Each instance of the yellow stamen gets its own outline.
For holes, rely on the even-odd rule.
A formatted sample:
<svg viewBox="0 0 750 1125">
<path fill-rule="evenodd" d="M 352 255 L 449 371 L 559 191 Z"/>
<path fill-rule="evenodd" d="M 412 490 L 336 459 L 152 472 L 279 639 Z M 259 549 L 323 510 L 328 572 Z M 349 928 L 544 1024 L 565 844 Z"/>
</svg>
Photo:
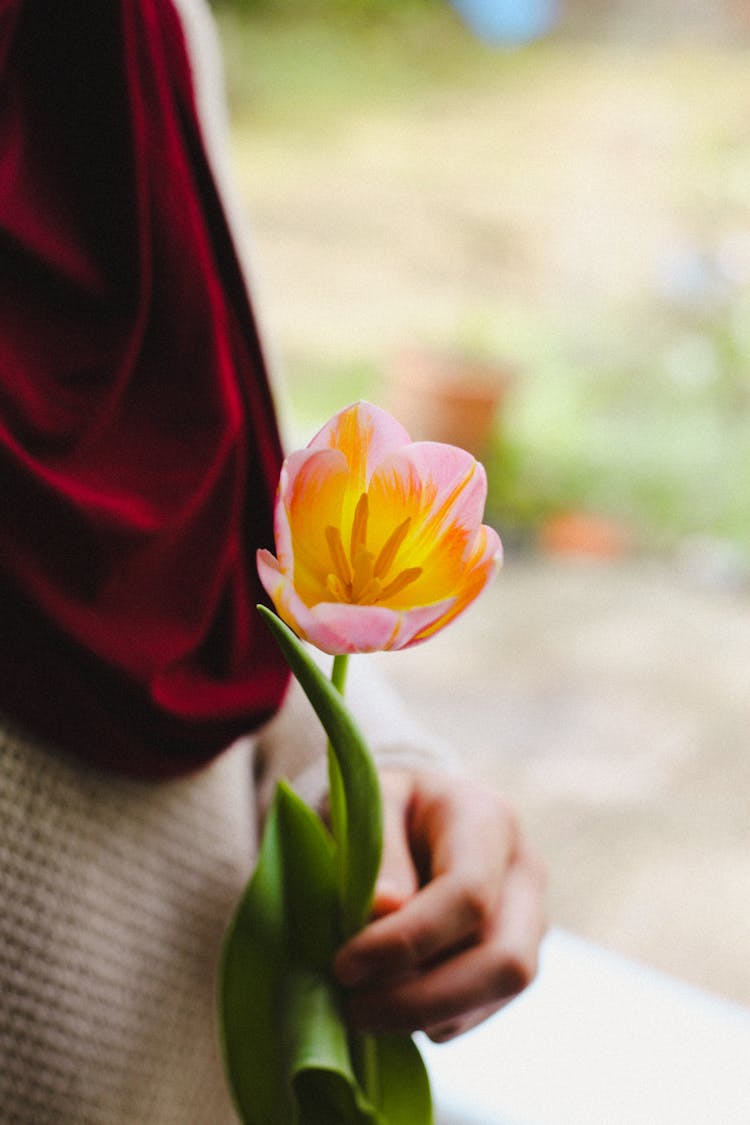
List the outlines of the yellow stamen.
<svg viewBox="0 0 750 1125">
<path fill-rule="evenodd" d="M 381 592 L 381 583 L 377 578 L 373 578 L 365 587 L 360 594 L 357 600 L 357 604 L 362 605 L 371 605 L 375 604 L 380 600 Z"/>
<path fill-rule="evenodd" d="M 373 580 L 373 554 L 361 549 L 353 561 L 353 575 L 351 585 L 351 599 L 355 604 L 359 604 L 363 593 Z"/>
<path fill-rule="evenodd" d="M 391 534 L 382 548 L 374 565 L 374 572 L 375 576 L 382 579 L 387 573 L 395 560 L 397 554 L 407 535 L 411 521 L 411 517 L 407 517 Z"/>
<path fill-rule="evenodd" d="M 326 588 L 336 601 L 341 602 L 349 602 L 349 597 L 348 592 L 344 585 L 336 574 L 331 573 L 327 575 L 326 584 Z"/>
<path fill-rule="evenodd" d="M 352 576 L 350 566 L 343 545 L 340 529 L 330 525 L 325 528 L 325 533 L 334 569 L 334 573 L 344 587 L 351 586 Z"/>
<path fill-rule="evenodd" d="M 417 567 L 405 569 L 397 575 L 395 579 L 382 589 L 379 599 L 381 601 L 394 596 L 419 578 L 423 572 L 423 568 Z"/>
<path fill-rule="evenodd" d="M 355 509 L 352 526 L 350 544 L 350 557 L 354 562 L 361 551 L 366 549 L 367 541 L 367 533 L 369 514 L 369 501 L 367 493 L 363 492 L 360 496 Z"/>
<path fill-rule="evenodd" d="M 345 550 L 340 528 L 330 525 L 326 527 L 325 532 L 333 569 L 326 577 L 326 589 L 337 602 L 359 605 L 371 605 L 380 603 L 397 594 L 421 576 L 422 567 L 407 568 L 399 573 L 384 587 L 383 580 L 392 567 L 411 526 L 411 516 L 401 522 L 390 535 L 376 557 L 366 548 L 369 517 L 369 499 L 366 492 L 362 492 L 355 508 L 350 539 L 351 547 L 348 557 Z"/>
</svg>

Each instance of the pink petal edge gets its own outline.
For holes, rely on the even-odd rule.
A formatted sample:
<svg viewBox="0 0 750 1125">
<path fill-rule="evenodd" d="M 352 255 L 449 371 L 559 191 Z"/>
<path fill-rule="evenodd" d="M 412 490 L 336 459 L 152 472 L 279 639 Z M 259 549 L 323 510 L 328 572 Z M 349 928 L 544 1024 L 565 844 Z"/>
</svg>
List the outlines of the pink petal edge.
<svg viewBox="0 0 750 1125">
<path fill-rule="evenodd" d="M 416 480 L 422 487 L 426 481 L 435 487 L 436 493 L 431 509 L 424 511 L 426 521 L 439 513 L 444 505 L 439 527 L 458 526 L 470 530 L 479 526 L 483 517 L 487 491 L 487 479 L 484 467 L 469 454 L 455 447 L 437 443 L 419 442 L 391 454 L 378 466 L 371 481 L 371 495 L 380 491 L 386 495 L 398 486 L 394 482 L 400 482 L 399 488 L 410 492 Z"/>
<path fill-rule="evenodd" d="M 456 599 L 451 598 L 441 602 L 408 610 L 397 610 L 379 606 L 359 606 L 340 603 L 320 603 L 309 611 L 312 617 L 324 627 L 328 637 L 338 636 L 339 651 L 365 653 L 369 652 L 399 650 L 409 646 L 416 635 L 446 614 Z M 309 635 L 313 643 L 318 643 L 314 636 Z"/>
<path fill-rule="evenodd" d="M 411 443 L 410 436 L 401 423 L 385 410 L 364 400 L 360 400 L 340 411 L 322 427 L 306 448 L 311 452 L 323 449 L 340 449 L 336 443 L 337 435 L 343 416 L 350 412 L 356 412 L 357 427 L 363 440 L 367 443 L 367 458 L 366 479 L 368 483 L 373 472 L 385 457 Z"/>
<path fill-rule="evenodd" d="M 291 497 L 300 474 L 346 474 L 348 470 L 346 458 L 342 452 L 331 448 L 314 450 L 306 449 L 293 452 L 286 457 L 282 466 L 277 494 L 277 502 L 287 503 Z"/>
</svg>

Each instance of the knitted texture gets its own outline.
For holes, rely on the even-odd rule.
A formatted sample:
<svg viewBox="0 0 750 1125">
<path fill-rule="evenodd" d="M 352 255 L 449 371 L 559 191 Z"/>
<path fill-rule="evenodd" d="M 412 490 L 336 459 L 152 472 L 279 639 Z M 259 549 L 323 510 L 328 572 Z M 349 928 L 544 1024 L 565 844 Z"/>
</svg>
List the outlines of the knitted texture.
<svg viewBox="0 0 750 1125">
<path fill-rule="evenodd" d="M 249 743 L 239 743 L 195 778 L 157 784 L 143 784 L 98 774 L 85 766 L 58 757 L 16 733 L 0 728 L 0 1120 L 6 1125 L 219 1125 L 236 1120 L 225 1089 L 216 1036 L 215 975 L 222 935 L 252 864 L 256 831 Z"/>
</svg>

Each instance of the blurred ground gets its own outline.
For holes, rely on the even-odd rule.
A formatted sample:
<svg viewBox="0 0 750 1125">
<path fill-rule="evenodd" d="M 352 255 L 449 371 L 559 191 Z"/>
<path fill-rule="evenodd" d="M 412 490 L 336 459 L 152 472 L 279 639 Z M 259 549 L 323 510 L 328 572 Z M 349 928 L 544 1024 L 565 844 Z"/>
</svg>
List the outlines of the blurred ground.
<svg viewBox="0 0 750 1125">
<path fill-rule="evenodd" d="M 750 802 L 750 594 L 705 584 L 690 573 L 647 560 L 616 563 L 509 558 L 495 585 L 449 630 L 418 649 L 376 658 L 429 727 L 463 747 L 467 760 L 479 774 L 501 785 L 518 804 L 527 828 L 550 867 L 552 920 L 586 937 L 750 1006 L 750 834 L 747 827 Z"/>
</svg>

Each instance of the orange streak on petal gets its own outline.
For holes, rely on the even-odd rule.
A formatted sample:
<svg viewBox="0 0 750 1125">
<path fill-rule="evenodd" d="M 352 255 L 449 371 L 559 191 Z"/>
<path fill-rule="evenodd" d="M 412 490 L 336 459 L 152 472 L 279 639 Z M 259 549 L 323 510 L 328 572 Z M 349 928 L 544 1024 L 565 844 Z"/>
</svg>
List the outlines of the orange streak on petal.
<svg viewBox="0 0 750 1125">
<path fill-rule="evenodd" d="M 370 419 L 360 411 L 357 405 L 339 414 L 330 436 L 331 446 L 345 454 L 349 468 L 349 489 L 360 495 L 365 492 L 367 485 L 367 471 L 370 447 L 373 440 L 373 428 Z"/>
<path fill-rule="evenodd" d="M 342 410 L 323 427 L 309 445 L 307 449 L 338 448 L 351 460 L 352 468 L 355 478 L 353 486 L 359 488 L 358 494 L 365 490 L 370 477 L 377 466 L 386 456 L 410 443 L 409 435 L 402 425 L 384 410 L 365 401 L 361 401 Z"/>
<path fill-rule="evenodd" d="M 309 455 L 298 468 L 292 487 L 283 499 L 290 530 L 289 534 L 294 565 L 295 582 L 300 595 L 308 605 L 325 596 L 326 575 L 332 570 L 330 549 L 325 529 L 339 526 L 347 479 L 346 463 L 341 455 L 333 451 L 321 451 Z"/>
<path fill-rule="evenodd" d="M 415 642 L 426 640 L 452 622 L 475 600 L 488 584 L 496 572 L 499 564 L 494 557 L 490 557 L 470 572 L 461 589 L 457 590 L 455 602 L 444 615 L 425 629 L 415 638 Z"/>
</svg>

